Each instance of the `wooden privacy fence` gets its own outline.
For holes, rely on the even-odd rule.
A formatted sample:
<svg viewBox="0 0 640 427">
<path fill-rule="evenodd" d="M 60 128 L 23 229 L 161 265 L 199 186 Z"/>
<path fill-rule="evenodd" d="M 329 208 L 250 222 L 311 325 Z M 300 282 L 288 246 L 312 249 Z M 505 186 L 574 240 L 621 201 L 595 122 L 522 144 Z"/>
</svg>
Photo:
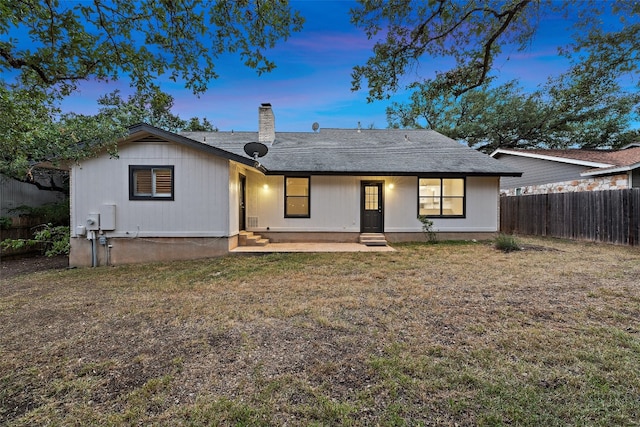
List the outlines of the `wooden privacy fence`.
<svg viewBox="0 0 640 427">
<path fill-rule="evenodd" d="M 29 239 L 33 238 L 34 228 L 44 222 L 42 218 L 18 217 L 11 217 L 12 222 L 10 227 L 6 229 L 0 229 L 0 241 L 7 239 Z M 14 249 L 10 248 L 6 249 L 0 249 L 0 258 L 4 258 L 21 255 L 29 254 L 38 252 L 42 249 L 42 245 L 40 244 L 33 246 L 26 246 L 20 249 Z"/>
<path fill-rule="evenodd" d="M 617 244 L 640 245 L 640 189 L 562 193 L 501 197 L 500 208 L 500 227 L 502 233 L 513 234 L 547 236 L 563 238 L 597 241 Z"/>
</svg>

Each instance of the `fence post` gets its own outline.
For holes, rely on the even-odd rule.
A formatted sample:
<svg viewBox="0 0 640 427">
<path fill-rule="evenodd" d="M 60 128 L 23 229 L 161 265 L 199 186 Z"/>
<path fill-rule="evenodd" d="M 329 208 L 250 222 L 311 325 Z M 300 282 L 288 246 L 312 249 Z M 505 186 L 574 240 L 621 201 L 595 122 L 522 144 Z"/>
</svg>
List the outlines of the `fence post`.
<svg viewBox="0 0 640 427">
<path fill-rule="evenodd" d="M 635 246 L 637 242 L 635 241 L 637 229 L 636 225 L 638 221 L 638 216 L 634 209 L 634 189 L 630 189 L 626 191 L 628 201 L 627 206 L 627 210 L 626 214 L 628 219 L 628 232 L 627 243 L 631 246 Z"/>
</svg>

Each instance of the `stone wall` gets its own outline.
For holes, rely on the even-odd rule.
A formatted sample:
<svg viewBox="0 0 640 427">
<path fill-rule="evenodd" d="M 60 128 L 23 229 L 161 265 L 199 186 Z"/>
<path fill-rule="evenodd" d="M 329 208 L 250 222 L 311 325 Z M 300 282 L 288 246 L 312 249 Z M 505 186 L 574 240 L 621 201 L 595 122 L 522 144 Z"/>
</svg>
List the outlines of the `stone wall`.
<svg viewBox="0 0 640 427">
<path fill-rule="evenodd" d="M 629 179 L 626 173 L 608 176 L 587 178 L 578 180 L 520 187 L 520 192 L 517 188 L 509 189 L 500 189 L 501 194 L 509 196 L 517 195 L 558 193 L 590 191 L 629 189 Z"/>
</svg>

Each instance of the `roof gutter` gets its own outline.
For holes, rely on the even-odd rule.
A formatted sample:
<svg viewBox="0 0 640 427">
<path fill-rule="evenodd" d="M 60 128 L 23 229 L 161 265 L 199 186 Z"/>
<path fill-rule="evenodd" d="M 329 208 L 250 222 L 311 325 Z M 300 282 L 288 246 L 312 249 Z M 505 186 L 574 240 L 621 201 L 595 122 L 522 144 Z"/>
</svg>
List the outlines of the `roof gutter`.
<svg viewBox="0 0 640 427">
<path fill-rule="evenodd" d="M 592 176 L 607 175 L 616 173 L 621 172 L 628 172 L 637 168 L 640 168 L 640 162 L 631 165 L 615 167 L 602 169 L 594 169 L 583 172 L 579 175 L 586 177 Z"/>
<path fill-rule="evenodd" d="M 589 167 L 598 168 L 602 168 L 614 166 L 613 164 L 596 162 L 580 160 L 570 158 L 554 156 L 523 152 L 519 151 L 514 151 L 502 149 L 497 149 L 489 155 L 492 157 L 494 157 L 499 154 L 505 154 L 528 158 L 532 158 L 553 161 L 561 163 L 565 163 Z"/>
<path fill-rule="evenodd" d="M 312 175 L 319 176 L 409 176 L 432 177 L 452 177 L 473 176 L 496 177 L 494 176 L 505 177 L 518 177 L 522 176 L 522 172 L 447 172 L 430 171 L 428 172 L 422 171 L 394 172 L 386 171 L 321 171 L 283 170 L 266 170 L 262 173 L 266 175 L 308 176 Z"/>
</svg>

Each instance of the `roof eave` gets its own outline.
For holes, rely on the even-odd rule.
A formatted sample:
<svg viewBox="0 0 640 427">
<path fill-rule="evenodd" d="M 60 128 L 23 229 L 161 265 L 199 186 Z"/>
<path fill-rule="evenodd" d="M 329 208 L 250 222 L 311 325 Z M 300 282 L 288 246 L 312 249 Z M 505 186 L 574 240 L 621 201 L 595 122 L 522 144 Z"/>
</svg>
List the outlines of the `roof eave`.
<svg viewBox="0 0 640 427">
<path fill-rule="evenodd" d="M 319 175 L 344 176 L 421 176 L 444 177 L 476 176 L 521 177 L 523 172 L 481 172 L 473 171 L 469 172 L 462 171 L 458 172 L 444 171 L 326 171 L 304 170 L 272 170 L 264 171 L 265 175 L 288 175 L 292 176 L 296 175 L 301 176 Z"/>
<path fill-rule="evenodd" d="M 202 143 L 187 137 L 157 128 L 153 126 L 142 123 L 129 127 L 129 137 L 122 141 L 128 141 L 136 138 L 136 134 L 151 135 L 172 141 L 191 148 L 211 154 L 255 168 L 265 173 L 267 169 L 258 162 L 250 158 L 241 156 L 214 146 Z"/>
<path fill-rule="evenodd" d="M 533 158 L 542 160 L 555 161 L 555 162 L 572 164 L 582 166 L 597 168 L 610 167 L 615 165 L 608 163 L 595 162 L 575 159 L 565 157 L 553 156 L 533 153 L 529 153 L 524 151 L 517 151 L 501 149 L 497 149 L 489 155 L 494 158 L 499 154 L 505 154 L 528 158 Z"/>
<path fill-rule="evenodd" d="M 637 168 L 640 168 L 640 162 L 630 165 L 609 168 L 590 170 L 581 173 L 580 175 L 586 177 L 593 176 L 608 175 L 621 172 L 628 172 Z"/>
</svg>

